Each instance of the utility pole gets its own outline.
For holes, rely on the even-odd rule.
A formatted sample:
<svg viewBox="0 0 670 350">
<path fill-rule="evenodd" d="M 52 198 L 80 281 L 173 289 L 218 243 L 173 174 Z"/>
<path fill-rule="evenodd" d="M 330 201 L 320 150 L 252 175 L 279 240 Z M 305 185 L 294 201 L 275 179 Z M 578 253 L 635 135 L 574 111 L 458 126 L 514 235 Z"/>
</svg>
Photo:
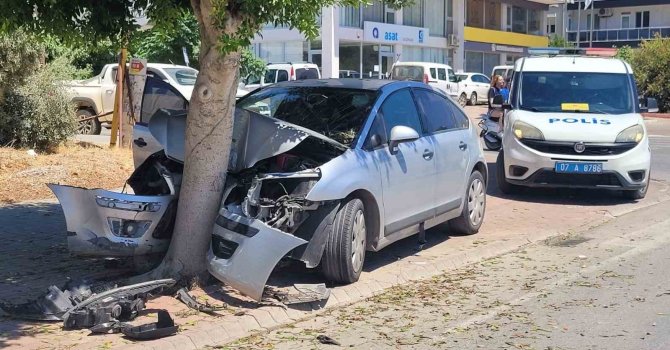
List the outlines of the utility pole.
<svg viewBox="0 0 670 350">
<path fill-rule="evenodd" d="M 577 9 L 578 13 L 577 40 L 577 48 L 581 47 L 580 46 L 581 27 L 581 0 L 579 0 L 578 3 L 578 7 Z"/>
</svg>

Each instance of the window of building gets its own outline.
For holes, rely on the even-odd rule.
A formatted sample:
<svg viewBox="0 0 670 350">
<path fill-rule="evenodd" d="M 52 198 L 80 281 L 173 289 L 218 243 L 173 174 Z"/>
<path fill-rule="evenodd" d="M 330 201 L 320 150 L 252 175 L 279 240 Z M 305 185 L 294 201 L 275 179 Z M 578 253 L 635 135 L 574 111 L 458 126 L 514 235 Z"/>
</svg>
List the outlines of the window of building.
<svg viewBox="0 0 670 350">
<path fill-rule="evenodd" d="M 527 33 L 529 34 L 536 35 L 542 35 L 541 28 L 541 18 L 542 12 L 539 10 L 530 10 L 530 9 L 526 12 L 528 12 L 528 29 Z"/>
<path fill-rule="evenodd" d="M 485 28 L 495 30 L 501 30 L 501 18 L 502 6 L 500 2 L 496 0 L 488 0 L 485 4 Z"/>
<path fill-rule="evenodd" d="M 621 16 L 621 28 L 626 29 L 631 27 L 630 18 L 630 13 L 622 13 Z"/>
<path fill-rule="evenodd" d="M 638 11 L 640 12 L 636 12 L 636 20 L 635 24 L 636 28 L 648 28 L 650 25 L 650 11 Z"/>
<path fill-rule="evenodd" d="M 546 30 L 547 34 L 552 34 L 556 33 L 556 15 L 547 17 L 547 26 Z"/>
<path fill-rule="evenodd" d="M 403 24 L 407 26 L 423 27 L 423 6 L 424 2 L 420 0 L 417 0 L 410 6 L 403 8 Z"/>
<path fill-rule="evenodd" d="M 377 1 L 373 1 L 371 5 L 363 7 L 363 21 L 381 22 L 385 22 L 385 8 L 384 4 L 380 1 L 376 0 Z"/>
<path fill-rule="evenodd" d="M 340 10 L 340 26 L 347 27 L 354 27 L 361 28 L 361 11 L 359 6 L 341 6 L 339 12 Z"/>
<path fill-rule="evenodd" d="M 517 6 L 512 6 L 512 31 L 518 33 L 527 33 L 527 9 Z"/>
<path fill-rule="evenodd" d="M 424 26 L 429 28 L 429 36 L 445 37 L 445 13 L 446 13 L 444 0 L 424 0 L 425 5 L 424 8 Z"/>
<path fill-rule="evenodd" d="M 484 28 L 484 0 L 472 0 L 466 2 L 466 26 L 474 27 L 479 28 Z"/>
</svg>

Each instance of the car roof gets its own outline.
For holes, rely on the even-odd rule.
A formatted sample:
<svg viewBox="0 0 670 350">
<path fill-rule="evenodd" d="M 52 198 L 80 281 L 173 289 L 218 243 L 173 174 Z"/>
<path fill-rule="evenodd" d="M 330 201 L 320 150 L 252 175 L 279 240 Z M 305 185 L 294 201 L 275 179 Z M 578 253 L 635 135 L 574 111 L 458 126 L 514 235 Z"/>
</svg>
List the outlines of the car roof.
<svg viewBox="0 0 670 350">
<path fill-rule="evenodd" d="M 533 72 L 576 72 L 599 73 L 619 73 L 621 74 L 632 73 L 631 67 L 622 60 L 614 58 L 574 56 L 558 56 L 548 57 L 545 56 L 541 57 L 529 57 L 518 61 L 514 71 Z"/>
<path fill-rule="evenodd" d="M 411 65 L 422 66 L 440 66 L 452 68 L 448 65 L 443 63 L 428 62 L 408 61 L 403 61 L 401 62 L 397 62 L 393 65 L 398 66 L 407 66 Z"/>
<path fill-rule="evenodd" d="M 290 81 L 286 81 L 274 84 L 268 87 L 325 87 L 332 88 L 355 89 L 369 90 L 376 91 L 388 86 L 397 85 L 407 87 L 411 86 L 416 87 L 432 88 L 430 86 L 420 82 L 379 79 L 367 79 L 345 78 L 339 79 L 311 79 Z"/>
</svg>

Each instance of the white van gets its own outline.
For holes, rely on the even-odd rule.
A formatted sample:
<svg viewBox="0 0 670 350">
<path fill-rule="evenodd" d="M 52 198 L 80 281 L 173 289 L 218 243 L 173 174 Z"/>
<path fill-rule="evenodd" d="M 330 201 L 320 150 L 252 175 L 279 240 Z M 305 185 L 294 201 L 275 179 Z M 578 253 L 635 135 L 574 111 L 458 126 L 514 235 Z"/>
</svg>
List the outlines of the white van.
<svg viewBox="0 0 670 350">
<path fill-rule="evenodd" d="M 279 82 L 286 81 L 312 79 L 320 79 L 321 77 L 320 71 L 317 65 L 312 63 L 289 63 L 270 63 L 268 64 L 264 75 L 260 77 L 256 76 L 249 76 L 244 79 L 244 90 L 249 91 Z"/>
<path fill-rule="evenodd" d="M 391 79 L 398 80 L 407 80 L 423 82 L 441 90 L 454 99 L 457 100 L 459 89 L 456 76 L 453 70 L 449 65 L 437 63 L 425 62 L 398 62 L 393 65 L 391 75 Z"/>
<path fill-rule="evenodd" d="M 498 75 L 502 76 L 509 85 L 514 73 L 514 66 L 510 65 L 502 65 L 500 66 L 496 66 L 493 68 L 491 77 Z"/>
<path fill-rule="evenodd" d="M 505 110 L 502 150 L 497 158 L 497 184 L 502 193 L 511 193 L 520 187 L 550 187 L 595 188 L 622 191 L 630 199 L 640 199 L 645 196 L 650 180 L 650 151 L 647 131 L 641 112 L 657 112 L 657 101 L 652 98 L 646 98 L 643 109 L 640 104 L 631 65 L 612 56 L 616 53 L 616 49 L 572 49 L 542 48 L 529 50 L 531 56 L 517 61 L 508 105 L 502 105 L 502 99 L 496 99 L 494 107 Z"/>
</svg>

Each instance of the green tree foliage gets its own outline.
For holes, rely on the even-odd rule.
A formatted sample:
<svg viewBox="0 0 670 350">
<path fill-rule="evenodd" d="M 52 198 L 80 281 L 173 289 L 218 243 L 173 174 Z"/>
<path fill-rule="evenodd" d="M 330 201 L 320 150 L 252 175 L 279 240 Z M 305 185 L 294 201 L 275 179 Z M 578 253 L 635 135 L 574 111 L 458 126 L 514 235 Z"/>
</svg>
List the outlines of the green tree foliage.
<svg viewBox="0 0 670 350">
<path fill-rule="evenodd" d="M 47 151 L 64 141 L 76 131 L 76 120 L 73 106 L 70 102 L 71 98 L 68 94 L 62 82 L 80 75 L 81 71 L 72 66 L 70 58 L 66 56 L 57 57 L 45 64 L 41 63 L 47 55 L 44 44 L 35 39 L 20 29 L 12 33 L 0 35 L 0 84 L 4 90 L 3 96 L 0 100 L 0 145 L 33 148 L 39 151 Z"/>
<path fill-rule="evenodd" d="M 185 64 L 182 51 L 182 48 L 186 48 L 191 66 L 199 69 L 198 59 L 199 55 L 200 39 L 198 23 L 191 10 L 185 9 L 179 12 L 175 22 L 168 23 L 162 22 L 145 31 L 138 33 L 132 37 L 130 47 L 131 54 L 135 57 L 145 58 L 150 62 Z"/>
<path fill-rule="evenodd" d="M 266 69 L 266 65 L 264 61 L 255 56 L 252 52 L 246 49 L 241 52 L 240 69 L 240 77 L 255 76 L 259 76 L 263 75 Z"/>
<path fill-rule="evenodd" d="M 558 47 L 563 48 L 568 47 L 572 47 L 573 45 L 568 42 L 563 36 L 560 36 L 556 34 L 555 34 L 550 37 L 550 40 L 548 46 L 551 47 Z"/>
<path fill-rule="evenodd" d="M 630 46 L 626 45 L 617 49 L 617 52 L 616 57 L 621 59 L 629 63 L 631 63 L 633 58 L 634 51 Z"/>
<path fill-rule="evenodd" d="M 666 38 L 661 38 L 657 36 L 655 39 L 643 41 L 639 49 L 634 50 L 630 61 L 634 70 L 639 92 L 644 96 L 655 97 L 659 103 L 659 108 L 662 112 L 666 112 L 670 111 L 670 71 L 670 39 Z"/>
</svg>

